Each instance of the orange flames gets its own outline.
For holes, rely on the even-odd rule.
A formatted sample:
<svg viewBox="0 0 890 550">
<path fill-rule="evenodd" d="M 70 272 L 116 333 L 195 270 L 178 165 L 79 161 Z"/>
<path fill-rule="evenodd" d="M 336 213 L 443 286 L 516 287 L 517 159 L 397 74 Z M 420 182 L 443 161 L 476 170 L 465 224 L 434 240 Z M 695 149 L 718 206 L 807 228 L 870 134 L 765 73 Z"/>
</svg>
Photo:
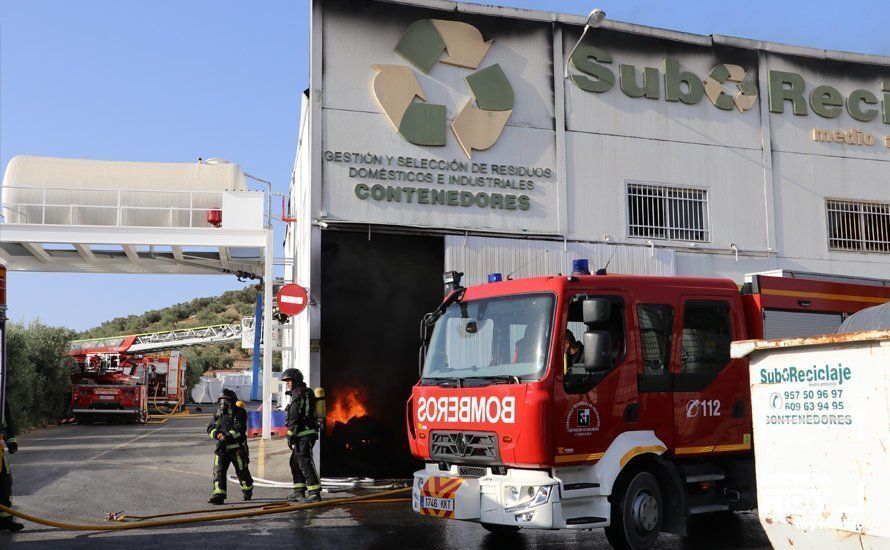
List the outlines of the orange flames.
<svg viewBox="0 0 890 550">
<path fill-rule="evenodd" d="M 345 424 L 352 418 L 366 416 L 369 414 L 366 407 L 363 403 L 366 399 L 365 390 L 357 388 L 342 388 L 335 391 L 335 395 L 328 397 L 329 401 L 333 396 L 333 403 L 328 407 L 326 424 L 328 431 L 332 430 L 335 424 L 339 422 Z"/>
</svg>

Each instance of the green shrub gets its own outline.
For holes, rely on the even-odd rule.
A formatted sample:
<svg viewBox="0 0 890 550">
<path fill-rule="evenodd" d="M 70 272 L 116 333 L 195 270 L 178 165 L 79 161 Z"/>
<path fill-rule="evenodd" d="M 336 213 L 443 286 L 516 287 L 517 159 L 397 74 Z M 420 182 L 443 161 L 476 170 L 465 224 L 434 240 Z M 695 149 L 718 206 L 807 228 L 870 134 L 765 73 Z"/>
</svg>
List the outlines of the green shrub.
<svg viewBox="0 0 890 550">
<path fill-rule="evenodd" d="M 68 341 L 77 336 L 74 331 L 64 328 L 47 326 L 37 320 L 25 326 L 17 323 L 8 323 L 7 344 L 7 395 L 15 421 L 20 429 L 58 420 L 67 409 L 70 384 L 70 371 L 63 356 Z"/>
<path fill-rule="evenodd" d="M 79 338 L 91 338 L 143 333 L 206 325 L 239 322 L 242 316 L 250 316 L 254 312 L 257 290 L 252 286 L 239 290 L 225 292 L 221 296 L 198 298 L 157 310 L 148 311 L 142 314 L 113 319 L 80 334 Z M 232 305 L 239 315 L 226 310 Z"/>
</svg>

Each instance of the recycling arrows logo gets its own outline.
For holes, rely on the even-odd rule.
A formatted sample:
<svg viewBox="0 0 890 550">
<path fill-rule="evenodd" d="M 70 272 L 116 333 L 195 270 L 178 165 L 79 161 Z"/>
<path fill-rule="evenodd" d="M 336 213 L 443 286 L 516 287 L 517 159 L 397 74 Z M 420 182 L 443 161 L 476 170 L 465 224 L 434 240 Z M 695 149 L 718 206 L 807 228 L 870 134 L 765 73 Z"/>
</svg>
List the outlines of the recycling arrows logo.
<svg viewBox="0 0 890 550">
<path fill-rule="evenodd" d="M 446 142 L 446 106 L 428 103 L 417 77 L 409 66 L 388 64 L 376 64 L 372 66 L 376 73 L 373 83 L 373 93 L 382 110 L 396 131 L 411 143 L 424 146 L 444 146 Z M 515 100 L 513 89 L 499 64 L 494 64 L 464 78 L 470 95 L 450 125 L 463 151 L 470 159 L 474 150 L 485 150 L 494 145 L 503 131 L 512 112 Z M 485 41 L 480 31 L 467 23 L 434 19 L 421 19 L 408 26 L 394 50 L 425 75 L 439 62 L 476 71 L 494 41 Z"/>
<path fill-rule="evenodd" d="M 706 94 L 713 104 L 720 109 L 730 111 L 735 107 L 741 112 L 749 110 L 756 104 L 758 93 L 757 87 L 752 78 L 748 78 L 747 72 L 740 65 L 726 64 L 721 64 L 714 67 L 709 74 L 708 78 L 703 81 Z M 727 82 L 736 84 L 737 90 L 735 94 L 728 93 L 724 87 Z"/>
</svg>

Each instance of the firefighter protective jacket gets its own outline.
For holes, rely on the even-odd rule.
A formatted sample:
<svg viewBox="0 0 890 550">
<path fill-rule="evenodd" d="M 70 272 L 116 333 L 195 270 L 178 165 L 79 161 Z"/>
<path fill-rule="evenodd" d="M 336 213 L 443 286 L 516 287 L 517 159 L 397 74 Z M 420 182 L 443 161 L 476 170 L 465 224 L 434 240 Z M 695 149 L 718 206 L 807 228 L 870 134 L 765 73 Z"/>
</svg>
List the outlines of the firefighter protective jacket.
<svg viewBox="0 0 890 550">
<path fill-rule="evenodd" d="M 7 444 L 16 444 L 16 431 L 11 414 L 8 399 L 4 404 L 3 436 Z"/>
<path fill-rule="evenodd" d="M 238 449 L 246 440 L 247 424 L 247 416 L 246 411 L 234 405 L 224 411 L 221 407 L 215 414 L 213 421 L 208 426 L 207 431 L 212 439 L 216 439 L 219 433 L 225 434 L 225 448 L 228 450 Z"/>
<path fill-rule="evenodd" d="M 304 384 L 297 386 L 289 392 L 292 399 L 287 409 L 287 416 L 286 425 L 288 438 L 294 438 L 307 436 L 317 434 L 317 422 L 314 412 L 314 405 L 315 395 L 309 387 Z"/>
</svg>

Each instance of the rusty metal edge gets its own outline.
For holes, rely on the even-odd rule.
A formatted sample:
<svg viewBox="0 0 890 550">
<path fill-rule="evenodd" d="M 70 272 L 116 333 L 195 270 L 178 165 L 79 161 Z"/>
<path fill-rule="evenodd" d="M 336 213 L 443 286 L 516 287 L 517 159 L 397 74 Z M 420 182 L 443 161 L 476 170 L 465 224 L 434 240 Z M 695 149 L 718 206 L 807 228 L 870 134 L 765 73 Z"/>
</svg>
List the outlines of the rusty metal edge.
<svg viewBox="0 0 890 550">
<path fill-rule="evenodd" d="M 830 334 L 801 338 L 792 338 L 765 340 L 746 340 L 731 343 L 731 358 L 743 358 L 754 352 L 775 349 L 786 349 L 790 348 L 840 344 L 869 341 L 890 341 L 890 330 L 872 330 L 852 333 Z"/>
</svg>

